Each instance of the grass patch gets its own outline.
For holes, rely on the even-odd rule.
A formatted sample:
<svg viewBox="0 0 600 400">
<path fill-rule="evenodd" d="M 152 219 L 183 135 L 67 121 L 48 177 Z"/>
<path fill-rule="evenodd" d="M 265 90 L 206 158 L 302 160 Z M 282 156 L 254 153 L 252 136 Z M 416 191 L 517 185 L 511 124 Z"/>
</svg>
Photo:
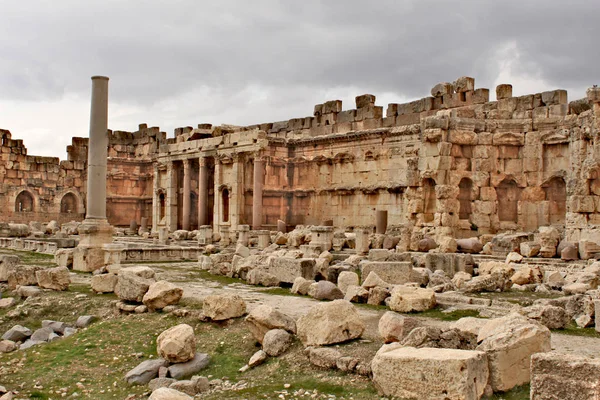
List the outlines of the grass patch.
<svg viewBox="0 0 600 400">
<path fill-rule="evenodd" d="M 17 255 L 20 259 L 22 265 L 27 265 L 57 266 L 56 265 L 53 255 L 35 252 L 7 249 L 2 249 L 0 253 L 1 254 Z"/>
<path fill-rule="evenodd" d="M 581 328 L 577 326 L 575 322 L 571 321 L 564 329 L 553 329 L 552 332 L 555 333 L 574 336 L 580 336 L 589 337 L 600 338 L 600 333 L 596 332 L 595 327 L 587 328 Z"/>
<path fill-rule="evenodd" d="M 518 386 L 506 392 L 500 393 L 494 393 L 491 397 L 486 397 L 483 399 L 490 400 L 530 400 L 530 384 L 525 384 L 527 385 Z"/>
<path fill-rule="evenodd" d="M 415 314 L 424 317 L 438 319 L 444 321 L 455 321 L 460 319 L 464 317 L 471 317 L 480 318 L 479 311 L 475 310 L 466 309 L 462 310 L 457 310 L 447 313 L 443 312 L 443 310 L 436 307 L 436 308 L 420 313 Z M 410 313 L 405 315 L 411 315 Z"/>
<path fill-rule="evenodd" d="M 306 297 L 301 295 L 292 293 L 290 289 L 291 288 L 277 287 L 272 287 L 264 288 L 256 287 L 255 290 L 257 292 L 263 293 L 271 295 L 285 296 L 300 297 Z"/>
</svg>

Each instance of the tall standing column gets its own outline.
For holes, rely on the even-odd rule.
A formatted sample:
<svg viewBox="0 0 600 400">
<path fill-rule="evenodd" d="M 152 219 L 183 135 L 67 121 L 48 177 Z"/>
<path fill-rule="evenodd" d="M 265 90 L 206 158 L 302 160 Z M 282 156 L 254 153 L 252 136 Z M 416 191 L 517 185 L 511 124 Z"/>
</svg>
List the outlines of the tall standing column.
<svg viewBox="0 0 600 400">
<path fill-rule="evenodd" d="M 208 175 L 206 163 L 206 157 L 199 157 L 199 181 L 198 204 L 198 225 L 200 226 L 207 225 L 208 221 L 207 215 L 208 213 Z"/>
<path fill-rule="evenodd" d="M 263 215 L 262 210 L 263 204 L 263 191 L 264 169 L 264 161 L 258 158 L 254 158 L 254 167 L 253 174 L 254 178 L 253 187 L 253 205 L 252 226 L 255 230 L 259 229 L 262 225 L 262 219 Z"/>
<path fill-rule="evenodd" d="M 158 191 L 159 187 L 159 175 L 158 164 L 156 161 L 153 166 L 153 196 L 152 219 L 152 232 L 157 232 L 157 226 L 159 221 L 162 216 L 160 216 L 160 203 Z"/>
<path fill-rule="evenodd" d="M 87 199 L 86 215 L 86 219 L 106 220 L 106 194 L 107 166 L 108 128 L 108 77 L 100 76 L 92 76 L 92 91 L 88 153 Z"/>
<path fill-rule="evenodd" d="M 183 211 L 182 230 L 189 230 L 190 228 L 191 199 L 191 186 L 190 165 L 190 161 L 186 158 L 183 162 L 184 171 L 183 186 Z"/>
</svg>

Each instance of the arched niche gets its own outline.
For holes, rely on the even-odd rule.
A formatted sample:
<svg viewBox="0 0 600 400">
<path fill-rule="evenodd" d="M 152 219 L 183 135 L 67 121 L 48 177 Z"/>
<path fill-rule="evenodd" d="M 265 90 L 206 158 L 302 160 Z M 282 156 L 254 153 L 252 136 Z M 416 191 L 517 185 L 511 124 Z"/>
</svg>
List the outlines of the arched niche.
<svg viewBox="0 0 600 400">
<path fill-rule="evenodd" d="M 229 204 L 230 200 L 229 195 L 229 190 L 225 187 L 222 191 L 221 195 L 222 205 L 222 222 L 229 222 Z"/>
<path fill-rule="evenodd" d="M 436 184 L 434 180 L 430 178 L 423 179 L 423 185 L 422 183 L 424 204 L 423 210 L 424 216 L 424 222 L 433 222 L 435 213 L 436 212 L 437 202 L 435 190 Z"/>
<path fill-rule="evenodd" d="M 546 195 L 546 199 L 549 203 L 549 216 L 548 220 L 551 225 L 564 225 L 566 216 L 566 200 L 567 196 L 566 191 L 566 184 L 563 178 L 559 177 L 553 178 L 543 185 L 543 189 Z"/>
<path fill-rule="evenodd" d="M 70 192 L 64 195 L 61 200 L 60 209 L 60 213 L 65 214 L 79 213 L 78 212 L 78 200 L 76 196 L 72 193 Z"/>
<path fill-rule="evenodd" d="M 518 202 L 520 198 L 521 189 L 517 185 L 516 181 L 506 178 L 494 189 L 496 190 L 498 205 L 498 213 L 499 221 L 504 221 L 517 222 L 518 218 Z"/>
<path fill-rule="evenodd" d="M 23 190 L 25 191 L 20 192 L 16 198 L 15 203 L 15 212 L 34 212 L 34 200 L 33 196 L 30 192 Z"/>
</svg>

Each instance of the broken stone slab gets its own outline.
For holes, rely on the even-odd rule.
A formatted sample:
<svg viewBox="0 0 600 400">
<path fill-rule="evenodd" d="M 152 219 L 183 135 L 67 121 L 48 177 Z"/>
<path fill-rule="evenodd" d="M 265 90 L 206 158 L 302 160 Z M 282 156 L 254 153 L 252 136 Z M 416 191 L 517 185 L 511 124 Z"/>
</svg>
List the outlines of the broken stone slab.
<svg viewBox="0 0 600 400">
<path fill-rule="evenodd" d="M 42 342 L 49 342 L 51 338 L 52 337 L 50 336 L 55 334 L 54 330 L 51 327 L 47 326 L 38 329 L 34 331 L 31 337 L 31 340 Z"/>
<path fill-rule="evenodd" d="M 49 327 L 54 332 L 63 335 L 66 328 L 68 327 L 66 323 L 58 321 L 47 320 L 43 320 L 42 323 L 42 327 Z"/>
<path fill-rule="evenodd" d="M 148 384 L 148 388 L 152 391 L 153 391 L 159 388 L 167 388 L 173 383 L 176 381 L 175 379 L 163 377 L 159 377 L 151 380 Z"/>
<path fill-rule="evenodd" d="M 564 308 L 547 304 L 535 304 L 531 306 L 523 308 L 520 312 L 530 319 L 535 320 L 550 329 L 562 329 L 567 326 L 571 319 Z"/>
<path fill-rule="evenodd" d="M 540 252 L 541 246 L 539 243 L 535 242 L 522 242 L 521 244 L 520 242 L 520 247 L 519 251 L 522 256 L 528 258 L 537 256 Z"/>
<path fill-rule="evenodd" d="M 309 280 L 301 277 L 297 277 L 294 281 L 293 285 L 290 291 L 291 291 L 292 294 L 307 295 L 311 284 L 315 283 L 315 281 L 313 280 Z"/>
<path fill-rule="evenodd" d="M 439 270 L 444 271 L 447 276 L 451 278 L 458 272 L 465 272 L 472 275 L 474 270 L 474 262 L 473 257 L 469 254 L 455 254 L 433 253 L 429 253 L 425 255 L 425 268 L 432 272 Z"/>
<path fill-rule="evenodd" d="M 252 310 L 245 319 L 249 330 L 257 341 L 261 343 L 267 331 L 274 329 L 283 329 L 293 334 L 296 334 L 296 322 L 290 317 L 267 305 L 260 305 Z"/>
<path fill-rule="evenodd" d="M 338 275 L 337 282 L 338 287 L 345 295 L 349 286 L 359 286 L 359 277 L 357 273 L 349 271 L 343 271 Z"/>
<path fill-rule="evenodd" d="M 397 286 L 392 290 L 390 299 L 388 303 L 389 308 L 393 311 L 406 313 L 407 312 L 420 312 L 428 310 L 436 306 L 436 298 L 433 290 L 421 288 L 405 286 Z"/>
<path fill-rule="evenodd" d="M 360 337 L 364 331 L 365 327 L 355 307 L 349 302 L 345 300 L 335 300 L 331 302 L 319 304 L 310 309 L 308 313 L 298 319 L 297 324 L 297 335 L 305 346 L 316 346 L 340 343 Z"/>
<path fill-rule="evenodd" d="M 353 303 L 367 303 L 369 296 L 369 291 L 361 286 L 354 285 L 350 285 L 346 290 L 346 295 L 345 293 L 344 299 Z"/>
<path fill-rule="evenodd" d="M 446 398 L 476 400 L 482 397 L 488 381 L 488 364 L 486 354 L 480 351 L 405 347 L 399 348 L 393 344 L 383 346 L 377 353 L 371 364 L 373 376 L 373 382 L 381 395 L 415 399 L 423 399 Z"/>
<path fill-rule="evenodd" d="M 21 298 L 26 298 L 39 296 L 42 292 L 41 289 L 35 286 L 19 286 L 16 290 L 17 295 Z"/>
<path fill-rule="evenodd" d="M 390 297 L 391 293 L 389 289 L 384 287 L 377 286 L 369 289 L 367 304 L 374 305 L 380 305 L 384 304 L 386 299 Z"/>
<path fill-rule="evenodd" d="M 22 342 L 29 338 L 32 334 L 32 331 L 30 329 L 20 325 L 15 325 L 6 332 L 4 334 L 2 337 L 3 340 L 9 340 L 15 342 Z"/>
<path fill-rule="evenodd" d="M 141 303 L 145 294 L 153 283 L 155 283 L 154 276 L 154 271 L 148 267 L 129 267 L 125 268 L 121 268 L 118 272 L 118 277 L 117 284 L 115 287 L 115 293 L 121 300 L 130 301 Z"/>
<path fill-rule="evenodd" d="M 0 255 L 0 282 L 4 282 L 8 281 L 8 270 L 12 269 L 20 264 L 20 258 L 15 255 Z"/>
<path fill-rule="evenodd" d="M 333 369 L 337 368 L 338 360 L 343 356 L 340 352 L 332 348 L 320 347 L 307 347 L 305 351 L 310 363 L 318 367 L 328 369 Z"/>
<path fill-rule="evenodd" d="M 314 279 L 315 273 L 316 263 L 314 259 L 304 258 L 297 259 L 284 257 L 273 257 L 269 259 L 268 264 L 260 266 L 260 269 L 276 277 L 280 282 L 292 284 L 297 277 L 302 277 L 306 279 Z"/>
<path fill-rule="evenodd" d="M 363 287 L 366 289 L 370 289 L 376 287 L 390 288 L 394 286 L 393 285 L 381 279 L 377 273 L 373 271 L 370 271 L 368 275 L 361 285 Z"/>
<path fill-rule="evenodd" d="M 1 341 L 0 342 L 0 353 L 7 353 L 12 352 L 18 349 L 17 343 L 13 341 L 9 340 L 3 340 Z"/>
<path fill-rule="evenodd" d="M 20 350 L 24 350 L 40 344 L 46 343 L 45 341 L 28 339 L 26 341 L 22 343 L 19 347 Z"/>
<path fill-rule="evenodd" d="M 478 238 L 472 237 L 474 238 L 457 239 L 456 241 L 457 247 L 457 251 L 463 253 L 476 254 L 480 253 L 483 249 L 483 245 Z"/>
<path fill-rule="evenodd" d="M 529 242 L 533 241 L 533 235 L 528 233 L 517 233 L 513 234 L 507 233 L 503 233 L 493 237 L 491 243 L 491 250 L 493 255 L 505 257 L 511 252 L 518 252 L 520 249 L 520 244 L 524 242 Z"/>
<path fill-rule="evenodd" d="M 210 363 L 211 358 L 208 354 L 202 353 L 197 352 L 192 359 L 186 362 L 173 364 L 168 367 L 168 371 L 170 376 L 175 379 L 180 379 L 192 376 L 203 369 L 207 367 Z"/>
<path fill-rule="evenodd" d="M 539 353 L 531 355 L 531 372 L 530 395 L 532 400 L 549 400 L 556 399 L 567 400 L 590 399 L 597 398 L 600 394 L 600 361 L 592 358 L 560 353 L 549 352 L 547 353 Z"/>
<path fill-rule="evenodd" d="M 391 284 L 404 284 L 410 281 L 412 269 L 412 263 L 408 262 L 364 261 L 359 264 L 361 276 L 368 277 L 371 272 L 375 272 L 382 280 Z"/>
<path fill-rule="evenodd" d="M 4 309 L 9 308 L 15 305 L 16 304 L 16 300 L 12 297 L 6 297 L 8 298 L 4 298 L 0 299 L 0 309 Z"/>
<path fill-rule="evenodd" d="M 34 286 L 38 284 L 36 273 L 44 267 L 36 266 L 18 265 L 20 266 L 14 266 L 9 268 L 7 274 L 7 280 L 9 289 L 15 289 L 19 286 Z"/>
<path fill-rule="evenodd" d="M 91 287 L 94 292 L 99 293 L 110 293 L 114 292 L 118 280 L 118 276 L 114 274 L 111 273 L 107 274 L 103 274 L 93 275 L 91 279 Z"/>
<path fill-rule="evenodd" d="M 250 270 L 247 274 L 246 279 L 248 284 L 254 285 L 258 285 L 268 287 L 276 287 L 280 285 L 280 281 L 276 276 L 269 273 L 259 268 L 254 268 L 256 269 Z"/>
</svg>

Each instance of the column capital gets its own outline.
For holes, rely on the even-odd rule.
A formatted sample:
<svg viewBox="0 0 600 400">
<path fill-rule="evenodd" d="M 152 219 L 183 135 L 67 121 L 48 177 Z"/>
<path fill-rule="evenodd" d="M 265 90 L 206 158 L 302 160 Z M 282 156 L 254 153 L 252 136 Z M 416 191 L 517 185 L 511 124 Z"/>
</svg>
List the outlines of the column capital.
<svg viewBox="0 0 600 400">
<path fill-rule="evenodd" d="M 205 156 L 201 156 L 198 158 L 199 162 L 199 166 L 203 167 L 207 166 L 207 157 Z"/>
<path fill-rule="evenodd" d="M 190 164 L 190 160 L 188 159 L 184 159 L 182 160 L 184 168 L 189 168 Z"/>
</svg>

